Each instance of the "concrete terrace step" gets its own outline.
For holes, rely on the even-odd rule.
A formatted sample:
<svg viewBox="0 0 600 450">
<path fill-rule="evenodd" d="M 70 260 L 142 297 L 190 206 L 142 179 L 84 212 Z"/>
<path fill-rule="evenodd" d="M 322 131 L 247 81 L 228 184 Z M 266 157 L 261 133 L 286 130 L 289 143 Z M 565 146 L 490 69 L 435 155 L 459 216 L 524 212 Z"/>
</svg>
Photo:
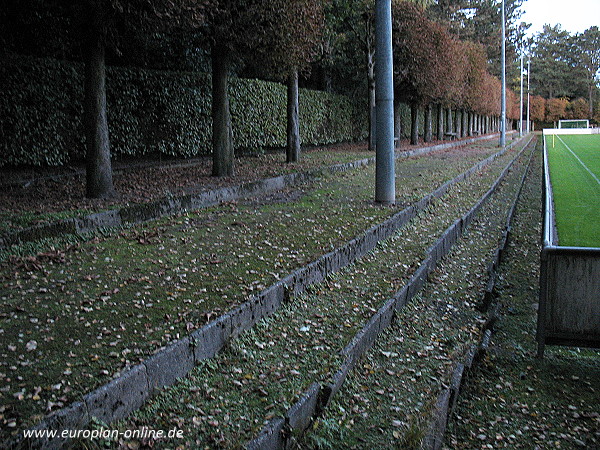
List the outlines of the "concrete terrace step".
<svg viewBox="0 0 600 450">
<path fill-rule="evenodd" d="M 245 432 L 237 428 L 253 427 L 252 417 L 257 411 L 251 406 L 264 397 L 271 399 L 278 397 L 276 393 L 267 393 L 272 387 L 286 393 L 275 402 L 277 411 L 299 394 L 294 377 L 278 378 L 277 369 L 283 351 L 286 366 L 295 368 L 292 374 L 300 378 L 302 373 L 317 371 L 312 377 L 330 376 L 339 356 L 335 348 L 339 341 L 351 340 L 352 334 L 357 331 L 356 324 L 365 321 L 377 308 L 377 302 L 383 298 L 363 293 L 359 300 L 349 294 L 350 290 L 368 286 L 382 275 L 383 261 L 391 259 L 390 252 L 399 253 L 392 242 L 382 249 L 371 247 L 369 255 L 361 253 L 370 266 L 378 269 L 369 271 L 369 278 L 362 270 L 362 263 L 358 262 L 336 275 L 316 294 L 306 296 L 296 289 L 288 289 L 289 302 L 271 318 L 248 333 L 243 333 L 228 344 L 232 349 L 216 355 L 214 361 L 203 364 L 182 381 L 150 402 L 134 420 L 137 425 L 159 428 L 167 423 L 160 418 L 171 413 L 175 416 L 185 415 L 188 405 L 201 409 L 217 423 L 226 423 L 224 442 L 215 441 L 213 435 L 201 433 L 202 425 L 186 430 L 186 434 L 193 433 L 197 442 L 228 447 L 240 444 Z M 431 219 L 440 213 L 447 218 L 442 222 L 453 223 L 456 212 L 466 210 L 467 187 L 461 187 L 461 192 L 451 203 L 435 202 L 427 206 L 438 212 L 423 210 L 420 228 L 390 238 L 397 243 L 411 239 L 420 247 L 409 249 L 407 259 L 402 261 L 407 267 L 420 260 L 420 254 L 429 252 L 441 256 L 448 240 L 457 239 L 457 231 L 448 231 L 440 244 L 433 238 L 420 242 L 425 230 L 431 230 Z M 302 428 L 312 415 L 305 415 L 321 405 L 317 398 L 323 399 L 323 390 L 312 384 L 299 403 L 288 410 L 286 423 L 293 427 Z M 389 308 L 387 313 L 372 318 L 367 340 L 372 338 L 384 321 L 391 318 Z M 409 269 L 403 277 L 424 282 L 424 270 L 420 266 L 416 272 Z M 478 192 L 487 191 L 485 180 L 468 180 Z M 206 400 L 202 392 L 205 385 L 216 386 L 212 395 L 214 401 Z M 309 284 L 324 280 L 328 273 L 326 269 L 323 275 L 306 277 Z M 343 352 L 351 355 L 352 360 L 357 359 L 359 345 L 354 344 L 353 350 L 348 349 Z M 469 215 L 454 223 L 454 229 L 468 225 Z M 199 403 L 194 402 L 187 393 L 194 390 L 200 393 Z M 326 295 L 330 289 L 335 292 L 341 288 L 344 293 L 343 297 Z M 171 400 L 187 398 L 180 411 L 177 404 Z M 410 290 L 418 290 L 418 281 L 413 281 Z M 317 305 L 316 312 L 301 305 Z M 249 405 L 237 414 L 240 403 Z M 484 177 L 492 183 L 496 175 Z M 260 365 L 249 371 L 248 364 Z M 264 433 L 259 439 L 265 446 Z M 385 273 L 396 271 L 386 267 Z M 285 287 L 291 280 L 282 280 Z M 404 301 L 409 290 L 404 289 Z M 216 416 L 215 410 L 221 411 L 221 416 Z M 304 337 L 314 343 L 303 342 Z M 331 349 L 325 343 L 334 344 Z M 279 419 L 274 419 L 275 423 L 281 423 Z M 427 259 L 426 266 L 432 261 Z"/>
<path fill-rule="evenodd" d="M 184 373 L 198 360 L 212 355 L 229 337 L 234 336 L 257 321 L 263 313 L 269 313 L 278 307 L 282 300 L 305 289 L 295 287 L 310 284 L 322 279 L 341 265 L 347 264 L 348 253 L 356 252 L 356 248 L 350 247 L 343 252 L 332 252 L 299 273 L 286 279 L 287 283 L 277 283 L 258 296 L 253 302 L 257 305 L 262 305 L 263 311 L 243 307 L 213 322 L 189 337 L 177 342 L 141 366 L 137 366 L 115 381 L 85 397 L 84 402 L 76 404 L 54 415 L 39 426 L 58 425 L 80 425 L 86 421 L 85 417 L 91 414 L 108 421 L 121 417 L 131 410 L 137 408 L 144 398 L 153 393 L 155 389 L 168 384 Z M 352 245 L 358 245 L 361 249 L 359 253 L 365 252 L 387 233 L 389 235 L 389 230 L 382 235 L 375 228 L 366 233 L 368 244 L 353 241 Z M 404 220 L 415 213 L 414 207 L 410 207 L 393 220 L 400 221 Z M 433 196 L 419 203 L 416 206 L 423 208 L 431 201 Z M 188 360 L 179 367 L 173 364 Z M 388 227 L 393 230 L 394 225 L 388 224 L 381 229 Z M 128 400 L 125 394 L 129 392 L 132 398 Z M 450 187 L 447 182 L 442 189 Z M 200 340 L 203 335 L 209 339 Z M 140 389 L 132 389 L 133 385 Z M 342 256 L 345 251 L 347 256 Z"/>
<path fill-rule="evenodd" d="M 529 166 L 528 161 L 524 170 L 510 176 L 515 180 L 501 187 L 497 182 L 468 213 L 450 226 L 427 252 L 427 257 L 403 288 L 386 301 L 342 351 L 345 358 L 329 383 L 315 383 L 300 395 L 300 399 L 281 417 L 271 420 L 258 437 L 247 444 L 247 448 L 284 448 L 292 443 L 303 448 L 317 442 L 361 448 L 387 448 L 395 446 L 402 448 L 440 448 L 446 424 L 461 388 L 464 373 L 485 350 L 495 316 L 495 309 L 490 312 L 487 321 L 483 322 L 476 306 L 485 299 L 477 297 L 487 278 L 492 279 L 502 251 L 506 247 L 513 213 Z M 486 275 L 477 289 L 452 291 L 456 299 L 440 297 L 440 291 L 445 290 L 443 280 L 427 281 L 429 275 L 444 277 L 450 274 L 455 277 L 468 270 Z M 456 350 L 446 348 L 438 343 L 459 338 L 470 338 L 465 342 L 455 342 Z M 320 423 L 337 424 L 338 428 L 309 427 L 316 418 Z M 460 333 L 461 326 L 480 330 L 481 343 L 477 344 L 478 332 Z M 449 311 L 453 317 L 451 327 L 454 331 L 444 331 Z M 298 445 L 299 434 L 308 429 L 308 433 Z M 335 442 L 335 431 L 343 442 Z M 460 237 L 468 231 L 470 238 Z M 369 430 L 369 426 L 377 426 L 377 430 Z M 453 257 L 443 258 L 450 251 Z"/>
</svg>

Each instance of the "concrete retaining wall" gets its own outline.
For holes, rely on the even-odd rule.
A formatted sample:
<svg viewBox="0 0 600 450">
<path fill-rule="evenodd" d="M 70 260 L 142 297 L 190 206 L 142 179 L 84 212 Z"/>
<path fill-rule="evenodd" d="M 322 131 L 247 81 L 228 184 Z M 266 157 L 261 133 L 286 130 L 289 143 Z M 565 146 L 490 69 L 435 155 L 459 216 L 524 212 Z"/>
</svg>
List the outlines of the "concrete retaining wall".
<svg viewBox="0 0 600 450">
<path fill-rule="evenodd" d="M 600 347 L 600 248 L 584 248 L 560 246 L 555 223 L 554 207 L 547 150 L 544 144 L 544 236 L 540 262 L 540 292 L 536 338 L 538 345 L 538 356 L 543 357 L 546 345 L 562 345 Z M 545 130 L 543 134 L 548 134 L 555 130 Z"/>
<path fill-rule="evenodd" d="M 538 344 L 538 355 L 543 356 L 545 345 L 563 345 L 600 347 L 600 249 L 595 249 L 560 247 L 544 247 L 541 256 L 540 298 L 538 314 L 537 338 Z"/>
</svg>

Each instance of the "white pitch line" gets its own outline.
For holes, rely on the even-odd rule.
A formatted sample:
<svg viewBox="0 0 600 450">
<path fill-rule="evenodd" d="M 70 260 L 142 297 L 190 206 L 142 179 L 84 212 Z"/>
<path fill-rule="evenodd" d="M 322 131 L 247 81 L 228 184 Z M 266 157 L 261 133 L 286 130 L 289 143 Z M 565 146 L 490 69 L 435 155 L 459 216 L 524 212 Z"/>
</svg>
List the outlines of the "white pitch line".
<svg viewBox="0 0 600 450">
<path fill-rule="evenodd" d="M 569 151 L 579 162 L 588 172 L 595 180 L 598 184 L 600 184 L 600 180 L 596 176 L 586 165 L 570 148 L 562 139 L 559 135 L 556 135 L 558 138 Z"/>
</svg>

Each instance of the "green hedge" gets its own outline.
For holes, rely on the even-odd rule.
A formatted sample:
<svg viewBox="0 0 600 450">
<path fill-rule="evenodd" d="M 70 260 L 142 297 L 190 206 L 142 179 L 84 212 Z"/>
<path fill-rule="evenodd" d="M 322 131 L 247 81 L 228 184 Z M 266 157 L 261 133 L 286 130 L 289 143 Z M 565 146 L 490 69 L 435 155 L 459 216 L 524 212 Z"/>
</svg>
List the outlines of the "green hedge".
<svg viewBox="0 0 600 450">
<path fill-rule="evenodd" d="M 165 155 L 183 157 L 190 157 L 210 153 L 211 114 L 210 107 L 210 79 L 204 74 L 161 72 L 114 68 L 108 68 L 107 73 L 107 110 L 112 151 L 114 155 L 123 154 L 133 156 L 159 152 Z"/>
<path fill-rule="evenodd" d="M 60 64 L 52 60 L 15 59 L 9 58 L 3 60 L 0 66 L 0 79 L 4 80 L 2 88 L 3 94 L 0 98 L 0 165 L 16 165 L 20 164 L 43 165 L 60 165 L 67 162 L 82 149 L 82 110 L 81 101 L 73 101 L 81 97 L 80 77 L 76 66 L 69 64 Z"/>
<path fill-rule="evenodd" d="M 301 127 L 301 141 L 316 144 L 329 144 L 338 142 L 348 140 L 348 136 L 354 136 L 353 123 L 353 106 L 347 98 L 318 91 L 307 91 L 301 91 L 299 103 L 299 111 Z M 366 117 L 366 109 L 364 109 L 364 115 Z"/>
<path fill-rule="evenodd" d="M 78 63 L 4 55 L 0 68 L 0 79 L 4 80 L 0 102 L 0 166 L 34 165 L 39 166 L 56 166 L 83 159 L 84 149 L 82 122 L 83 66 Z M 211 154 L 210 76 L 206 74 L 115 68 L 107 68 L 107 105 L 111 151 L 114 156 L 125 155 L 134 156 L 155 153 L 180 157 L 188 157 Z M 233 78 L 230 83 L 231 105 L 235 147 L 240 150 L 284 147 L 286 142 L 286 87 L 278 83 Z M 300 89 L 301 137 L 303 144 L 315 145 L 362 139 L 366 136 L 366 122 L 361 111 L 346 97 L 315 91 Z"/>
</svg>

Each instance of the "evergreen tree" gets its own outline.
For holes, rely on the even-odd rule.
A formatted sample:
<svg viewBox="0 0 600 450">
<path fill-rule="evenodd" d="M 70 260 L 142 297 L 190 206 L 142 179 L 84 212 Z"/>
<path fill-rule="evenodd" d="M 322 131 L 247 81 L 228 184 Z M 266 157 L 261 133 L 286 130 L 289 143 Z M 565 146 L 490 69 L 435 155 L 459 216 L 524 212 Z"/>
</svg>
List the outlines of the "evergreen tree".
<svg viewBox="0 0 600 450">
<path fill-rule="evenodd" d="M 580 52 L 576 43 L 568 32 L 561 29 L 560 25 L 553 26 L 545 25 L 542 32 L 538 33 L 534 38 L 531 64 L 532 68 L 531 79 L 531 88 L 534 93 L 548 99 L 563 97 L 572 98 L 587 96 L 587 85 L 583 68 L 579 62 Z"/>
<path fill-rule="evenodd" d="M 598 84 L 600 80 L 600 30 L 596 25 L 586 30 L 581 34 L 574 36 L 575 45 L 579 50 L 578 61 L 580 65 L 585 71 L 587 94 L 589 109 L 589 119 L 594 117 L 594 95 L 598 89 Z"/>
</svg>

